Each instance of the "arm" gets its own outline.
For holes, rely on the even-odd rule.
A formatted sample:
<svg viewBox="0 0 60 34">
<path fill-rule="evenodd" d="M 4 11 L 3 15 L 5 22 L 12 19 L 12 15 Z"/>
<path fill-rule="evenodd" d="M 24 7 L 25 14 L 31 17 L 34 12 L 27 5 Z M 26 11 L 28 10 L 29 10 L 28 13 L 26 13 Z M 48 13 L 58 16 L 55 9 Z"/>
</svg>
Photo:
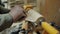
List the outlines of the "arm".
<svg viewBox="0 0 60 34">
<path fill-rule="evenodd" d="M 0 15 L 0 31 L 4 31 L 3 30 L 10 27 L 14 21 L 16 21 L 20 18 L 26 15 L 22 12 L 24 11 L 23 8 L 22 8 L 19 6 L 15 6 L 15 7 L 11 9 L 11 10 L 8 14 L 4 14 Z"/>
<path fill-rule="evenodd" d="M 13 19 L 11 15 L 9 14 L 2 14 L 4 15 L 0 15 L 0 31 L 4 30 L 4 29 L 8 28 L 12 25 L 13 21 Z"/>
</svg>

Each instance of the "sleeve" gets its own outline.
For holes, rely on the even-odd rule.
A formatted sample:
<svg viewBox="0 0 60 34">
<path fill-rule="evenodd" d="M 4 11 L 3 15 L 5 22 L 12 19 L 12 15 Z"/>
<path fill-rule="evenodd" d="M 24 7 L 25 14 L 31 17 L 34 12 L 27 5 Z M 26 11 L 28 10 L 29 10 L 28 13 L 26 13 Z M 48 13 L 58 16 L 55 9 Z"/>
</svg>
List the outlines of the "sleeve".
<svg viewBox="0 0 60 34">
<path fill-rule="evenodd" d="M 3 14 L 1 15 L 0 16 L 0 31 L 2 31 L 7 28 L 8 28 L 12 25 L 13 21 L 13 19 L 11 15 L 7 14 Z"/>
</svg>

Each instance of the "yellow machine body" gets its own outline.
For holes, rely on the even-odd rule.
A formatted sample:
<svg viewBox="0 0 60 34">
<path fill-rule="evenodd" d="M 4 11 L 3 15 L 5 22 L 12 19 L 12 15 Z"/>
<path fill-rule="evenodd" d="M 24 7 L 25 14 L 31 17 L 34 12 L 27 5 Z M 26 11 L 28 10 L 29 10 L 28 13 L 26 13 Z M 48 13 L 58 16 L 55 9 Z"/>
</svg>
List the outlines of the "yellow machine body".
<svg viewBox="0 0 60 34">
<path fill-rule="evenodd" d="M 59 31 L 52 26 L 50 24 L 46 22 L 42 22 L 42 26 L 46 32 L 48 32 L 50 34 L 59 34 Z"/>
</svg>

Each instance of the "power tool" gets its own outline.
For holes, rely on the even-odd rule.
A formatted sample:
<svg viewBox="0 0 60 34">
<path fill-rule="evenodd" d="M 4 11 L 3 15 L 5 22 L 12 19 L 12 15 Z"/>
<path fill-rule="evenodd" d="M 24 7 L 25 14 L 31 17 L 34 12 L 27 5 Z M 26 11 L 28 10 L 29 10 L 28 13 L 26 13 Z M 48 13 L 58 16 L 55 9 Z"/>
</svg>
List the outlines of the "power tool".
<svg viewBox="0 0 60 34">
<path fill-rule="evenodd" d="M 49 34 L 59 34 L 59 31 L 49 23 L 47 22 L 46 21 L 43 15 L 42 15 L 35 10 L 33 9 L 33 5 L 25 5 L 24 8 L 27 12 L 26 11 L 27 15 L 27 19 L 26 17 L 25 21 L 35 23 L 39 23 L 34 25 L 39 25 L 37 24 L 41 25 L 44 30 Z M 26 24 L 25 22 L 24 26 Z M 27 24 L 28 24 L 28 23 L 27 22 Z"/>
</svg>

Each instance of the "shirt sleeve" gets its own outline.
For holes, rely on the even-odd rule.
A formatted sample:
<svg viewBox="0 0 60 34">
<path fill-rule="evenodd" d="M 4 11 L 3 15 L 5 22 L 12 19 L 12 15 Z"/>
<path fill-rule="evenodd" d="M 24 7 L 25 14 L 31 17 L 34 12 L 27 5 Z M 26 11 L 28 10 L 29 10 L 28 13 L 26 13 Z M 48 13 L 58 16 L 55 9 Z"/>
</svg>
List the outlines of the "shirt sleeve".
<svg viewBox="0 0 60 34">
<path fill-rule="evenodd" d="M 11 15 L 9 14 L 3 14 L 1 15 L 0 16 L 0 31 L 2 31 L 7 28 L 8 28 L 12 25 L 13 21 L 13 19 Z"/>
</svg>

